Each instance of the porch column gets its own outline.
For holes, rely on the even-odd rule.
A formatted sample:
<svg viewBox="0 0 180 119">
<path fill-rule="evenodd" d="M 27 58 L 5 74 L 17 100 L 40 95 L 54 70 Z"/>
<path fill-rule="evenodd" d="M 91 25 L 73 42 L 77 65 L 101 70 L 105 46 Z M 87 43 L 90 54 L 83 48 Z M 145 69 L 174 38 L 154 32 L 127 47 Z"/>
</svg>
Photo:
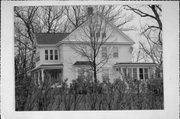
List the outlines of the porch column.
<svg viewBox="0 0 180 119">
<path fill-rule="evenodd" d="M 137 67 L 137 79 L 140 80 L 139 71 L 139 67 Z"/>
<path fill-rule="evenodd" d="M 41 72 L 37 71 L 37 75 L 38 79 L 37 77 L 38 81 L 38 85 L 40 85 L 40 73 Z"/>
<path fill-rule="evenodd" d="M 44 84 L 44 69 L 41 69 L 42 81 Z"/>
</svg>

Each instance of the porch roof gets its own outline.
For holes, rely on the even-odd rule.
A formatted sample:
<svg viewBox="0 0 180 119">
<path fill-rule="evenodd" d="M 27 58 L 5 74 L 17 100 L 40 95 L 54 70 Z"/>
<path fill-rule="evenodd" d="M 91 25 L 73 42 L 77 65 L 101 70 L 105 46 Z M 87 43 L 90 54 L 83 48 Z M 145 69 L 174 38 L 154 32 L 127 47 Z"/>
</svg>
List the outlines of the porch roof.
<svg viewBox="0 0 180 119">
<path fill-rule="evenodd" d="M 92 62 L 88 61 L 77 61 L 73 64 L 76 66 L 77 66 L 80 65 L 78 66 L 87 65 L 91 65 Z"/>
<path fill-rule="evenodd" d="M 43 64 L 39 66 L 31 70 L 31 71 L 35 71 L 39 69 L 59 69 L 63 68 L 63 64 Z"/>
<path fill-rule="evenodd" d="M 147 67 L 148 66 L 156 66 L 156 64 L 155 63 L 151 63 L 139 62 L 138 63 L 134 62 L 120 62 L 122 63 L 117 63 L 113 65 L 116 66 L 129 66 L 139 67 L 142 66 L 140 67 L 145 66 Z"/>
</svg>

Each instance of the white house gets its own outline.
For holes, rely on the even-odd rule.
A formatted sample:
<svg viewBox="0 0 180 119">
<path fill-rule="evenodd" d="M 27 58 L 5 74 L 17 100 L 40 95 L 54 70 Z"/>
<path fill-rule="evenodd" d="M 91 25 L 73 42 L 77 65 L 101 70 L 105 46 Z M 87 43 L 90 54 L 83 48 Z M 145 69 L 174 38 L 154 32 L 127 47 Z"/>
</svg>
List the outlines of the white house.
<svg viewBox="0 0 180 119">
<path fill-rule="evenodd" d="M 74 79 L 78 78 L 80 76 L 92 76 L 92 72 L 90 69 L 90 62 L 87 57 L 84 56 L 75 50 L 75 45 L 80 45 L 86 48 L 86 44 L 89 43 L 87 36 L 84 35 L 84 29 L 88 27 L 90 23 L 91 24 L 95 24 L 98 29 L 98 25 L 101 21 L 104 31 L 106 26 L 106 32 L 100 32 L 93 37 L 96 37 L 108 39 L 102 45 L 99 50 L 98 56 L 97 57 L 97 61 L 108 55 L 109 57 L 107 61 L 100 69 L 97 75 L 98 80 L 101 81 L 104 79 L 109 78 L 111 82 L 115 79 L 119 78 L 123 75 L 128 76 L 134 79 L 148 79 L 153 77 L 155 64 L 153 63 L 136 63 L 132 62 L 132 46 L 136 43 L 124 33 L 98 13 L 96 13 L 89 16 L 87 20 L 77 28 L 70 33 L 40 33 L 36 34 L 37 53 L 36 54 L 36 67 L 32 71 L 33 76 L 35 80 L 35 84 L 38 85 L 45 81 L 45 76 L 50 76 L 53 82 L 60 82 L 63 80 L 68 79 L 68 84 Z M 91 52 L 90 48 L 87 52 Z M 95 43 L 98 44 L 98 41 Z"/>
</svg>

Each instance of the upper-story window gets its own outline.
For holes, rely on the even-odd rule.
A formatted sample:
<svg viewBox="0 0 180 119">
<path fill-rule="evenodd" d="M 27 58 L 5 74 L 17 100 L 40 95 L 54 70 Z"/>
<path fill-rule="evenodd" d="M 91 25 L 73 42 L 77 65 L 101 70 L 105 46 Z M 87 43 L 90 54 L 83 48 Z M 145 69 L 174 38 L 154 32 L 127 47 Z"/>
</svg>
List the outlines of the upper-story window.
<svg viewBox="0 0 180 119">
<path fill-rule="evenodd" d="M 116 58 L 118 57 L 118 47 L 113 47 L 113 57 Z"/>
<path fill-rule="evenodd" d="M 40 61 L 40 52 L 37 52 L 36 55 L 36 62 Z"/>
<path fill-rule="evenodd" d="M 45 60 L 58 60 L 58 50 L 45 50 Z"/>
<path fill-rule="evenodd" d="M 55 50 L 55 60 L 58 60 L 58 52 L 59 51 Z"/>
<path fill-rule="evenodd" d="M 107 57 L 107 47 L 102 47 L 102 57 L 105 58 Z"/>
<path fill-rule="evenodd" d="M 48 50 L 45 50 L 45 60 L 48 60 Z"/>
<path fill-rule="evenodd" d="M 50 60 L 53 60 L 53 50 L 50 50 Z"/>
<path fill-rule="evenodd" d="M 106 38 L 106 33 L 104 33 L 106 32 L 102 33 L 102 38 Z"/>
</svg>

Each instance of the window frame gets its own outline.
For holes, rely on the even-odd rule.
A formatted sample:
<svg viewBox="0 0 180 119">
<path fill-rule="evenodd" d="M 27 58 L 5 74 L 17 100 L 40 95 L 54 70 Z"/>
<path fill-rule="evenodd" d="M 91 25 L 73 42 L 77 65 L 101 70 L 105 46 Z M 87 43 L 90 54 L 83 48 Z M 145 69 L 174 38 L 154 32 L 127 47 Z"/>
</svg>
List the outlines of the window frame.
<svg viewBox="0 0 180 119">
<path fill-rule="evenodd" d="M 50 56 L 50 60 L 53 60 L 53 50 L 51 49 L 49 54 Z M 51 53 L 51 51 L 52 51 L 52 52 Z"/>
<path fill-rule="evenodd" d="M 149 72 L 148 68 L 144 68 L 144 79 L 148 79 L 149 78 L 149 74 L 148 71 Z M 145 69 L 147 69 L 147 73 L 146 71 L 145 73 Z"/>
<path fill-rule="evenodd" d="M 101 54 L 102 58 L 107 58 L 107 47 L 105 46 L 104 45 L 101 49 Z M 102 49 L 106 48 L 105 49 L 105 50 Z"/>
<path fill-rule="evenodd" d="M 132 67 L 132 74 L 133 72 L 132 76 L 133 74 L 133 79 L 137 78 L 136 79 L 137 81 L 138 77 L 138 68 L 134 67 L 133 69 Z M 134 71 L 135 69 L 136 71 L 137 72 Z"/>
<path fill-rule="evenodd" d="M 45 60 L 49 60 L 49 51 L 48 50 L 45 50 Z M 47 54 L 46 52 L 47 51 Z"/>
<path fill-rule="evenodd" d="M 140 81 L 142 79 L 144 79 L 144 68 L 140 67 L 139 70 L 139 77 Z M 142 71 L 142 72 L 141 73 L 141 71 Z M 142 76 L 142 77 L 141 78 L 141 76 Z"/>
<path fill-rule="evenodd" d="M 54 60 L 58 60 L 58 50 L 54 50 Z"/>
<path fill-rule="evenodd" d="M 113 49 L 113 58 L 118 58 L 119 56 L 119 51 L 118 53 L 119 50 L 117 46 L 114 46 Z"/>
</svg>

